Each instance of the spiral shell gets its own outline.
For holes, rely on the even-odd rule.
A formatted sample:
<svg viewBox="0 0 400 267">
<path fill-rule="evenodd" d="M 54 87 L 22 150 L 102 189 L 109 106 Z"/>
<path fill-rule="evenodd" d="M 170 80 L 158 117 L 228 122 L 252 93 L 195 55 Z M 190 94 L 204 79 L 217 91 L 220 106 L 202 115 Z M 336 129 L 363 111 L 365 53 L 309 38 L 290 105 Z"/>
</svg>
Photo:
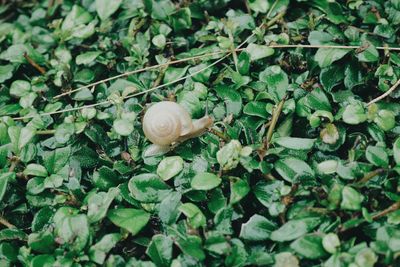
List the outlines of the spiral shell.
<svg viewBox="0 0 400 267">
<path fill-rule="evenodd" d="M 143 130 L 145 135 L 153 144 L 162 145 L 169 145 L 176 141 L 179 137 L 188 133 L 192 130 L 193 127 L 191 118 L 189 114 L 183 107 L 178 104 L 174 102 L 167 101 L 163 101 L 155 104 L 150 107 L 147 111 L 144 116 L 143 123 Z"/>
</svg>

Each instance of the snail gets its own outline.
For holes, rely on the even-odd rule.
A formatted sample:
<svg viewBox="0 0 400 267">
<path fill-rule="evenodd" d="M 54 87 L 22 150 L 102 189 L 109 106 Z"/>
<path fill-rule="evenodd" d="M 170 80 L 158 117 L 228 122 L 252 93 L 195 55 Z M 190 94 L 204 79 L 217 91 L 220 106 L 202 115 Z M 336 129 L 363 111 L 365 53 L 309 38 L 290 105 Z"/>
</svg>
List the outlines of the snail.
<svg viewBox="0 0 400 267">
<path fill-rule="evenodd" d="M 145 151 L 144 156 L 146 157 L 160 154 L 168 152 L 171 148 L 171 145 L 183 142 L 187 140 L 201 135 L 213 124 L 213 120 L 210 116 L 206 115 L 202 118 L 193 120 L 188 112 L 180 105 L 171 101 L 161 101 L 151 106 L 144 115 L 143 122 L 143 130 L 145 135 L 153 144 Z"/>
</svg>

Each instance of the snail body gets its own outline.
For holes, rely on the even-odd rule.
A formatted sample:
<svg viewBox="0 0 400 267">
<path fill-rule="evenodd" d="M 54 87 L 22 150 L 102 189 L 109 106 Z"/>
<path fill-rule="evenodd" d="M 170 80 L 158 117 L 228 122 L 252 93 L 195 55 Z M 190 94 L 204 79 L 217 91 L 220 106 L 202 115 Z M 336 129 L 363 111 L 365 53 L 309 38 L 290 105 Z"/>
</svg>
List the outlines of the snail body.
<svg viewBox="0 0 400 267">
<path fill-rule="evenodd" d="M 145 156 L 149 156 L 167 152 L 170 150 L 172 144 L 183 142 L 191 138 L 199 136 L 205 132 L 207 128 L 211 127 L 213 120 L 210 116 L 207 115 L 197 120 L 193 120 L 188 112 L 180 105 L 174 102 L 168 101 L 161 101 L 151 106 L 144 115 L 143 122 L 143 129 L 145 136 L 154 144 L 145 151 Z"/>
</svg>

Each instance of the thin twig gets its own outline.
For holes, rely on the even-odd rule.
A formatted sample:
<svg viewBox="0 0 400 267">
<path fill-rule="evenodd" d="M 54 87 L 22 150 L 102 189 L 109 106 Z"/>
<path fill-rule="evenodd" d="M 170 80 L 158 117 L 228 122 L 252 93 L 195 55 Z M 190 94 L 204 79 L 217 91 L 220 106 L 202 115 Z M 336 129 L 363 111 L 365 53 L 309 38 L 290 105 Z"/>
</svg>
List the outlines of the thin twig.
<svg viewBox="0 0 400 267">
<path fill-rule="evenodd" d="M 134 74 L 158 68 L 170 65 L 182 63 L 187 61 L 199 59 L 215 55 L 227 53 L 231 53 L 232 50 L 222 50 L 213 52 L 182 59 L 171 61 L 164 63 L 151 66 L 127 72 L 114 76 L 105 79 L 86 85 L 80 87 L 58 95 L 53 97 L 53 99 L 57 99 L 63 96 L 68 95 L 86 88 L 89 88 L 103 83 Z M 310 49 L 319 48 L 326 48 L 349 49 L 358 49 L 363 47 L 361 46 L 321 45 L 309 45 L 297 44 L 295 45 L 267 45 L 267 47 L 274 48 L 288 49 L 291 48 L 306 48 Z M 376 47 L 376 49 L 381 50 L 387 50 L 400 51 L 400 47 Z M 277 21 L 274 17 L 274 19 L 267 23 L 265 27 L 270 27 L 274 23 L 270 24 Z M 239 48 L 234 50 L 235 52 L 241 51 L 247 48 Z M 284 13 L 280 13 L 277 17 L 279 16 L 283 16 Z"/>
<path fill-rule="evenodd" d="M 20 162 L 20 159 L 17 157 L 12 157 L 10 160 L 11 162 L 9 170 L 9 172 L 14 172 L 15 168 L 17 167 L 19 162 Z"/>
<path fill-rule="evenodd" d="M 375 220 L 387 215 L 388 214 L 397 210 L 400 209 L 400 201 L 398 201 L 390 206 L 384 210 L 379 212 L 371 217 L 373 218 L 371 219 Z"/>
<path fill-rule="evenodd" d="M 4 217 L 0 216 L 0 224 L 4 225 L 5 226 L 10 229 L 16 228 L 14 225 L 7 221 Z"/>
<path fill-rule="evenodd" d="M 167 69 L 167 66 L 165 66 L 161 68 L 159 73 L 156 79 L 153 84 L 153 87 L 155 87 L 159 86 L 164 76 Z"/>
<path fill-rule="evenodd" d="M 172 81 L 140 92 L 123 97 L 124 100 L 127 99 L 148 93 L 153 91 L 173 84 L 186 79 L 194 76 L 212 67 L 222 61 L 229 56 L 233 52 L 228 50 L 226 55 L 203 68 L 178 79 Z M 36 117 L 37 116 L 43 116 L 69 112 L 74 111 L 80 110 L 86 108 L 90 108 L 112 103 L 109 99 L 104 101 L 79 107 L 71 108 L 52 112 L 42 113 L 37 114 L 28 116 L 13 118 L 15 120 L 22 120 Z M 124 73 L 123 74 L 116 76 L 97 82 L 93 84 L 85 86 L 81 88 L 86 88 L 111 80 L 115 79 L 118 77 L 122 77 L 130 74 Z M 245 39 L 242 43 L 237 46 L 235 50 L 239 51 L 243 45 L 244 45 L 255 35 L 256 31 L 253 31 L 253 33 Z M 264 27 L 265 23 L 262 23 L 258 28 Z M 277 16 L 283 16 L 282 12 Z M 140 71 L 137 70 L 132 72 L 134 73 Z M 147 68 L 156 68 L 154 66 Z M 272 23 L 267 23 L 268 26 Z M 70 90 L 67 94 L 72 92 Z M 204 56 L 198 56 L 203 58 Z M 187 62 L 187 59 L 183 60 Z M 79 89 L 78 87 L 75 91 Z M 61 95 L 57 96 L 60 97 Z M 171 64 L 171 62 L 168 63 Z M 160 64 L 165 65 L 166 64 Z"/>
<path fill-rule="evenodd" d="M 265 28 L 267 28 L 267 29 L 272 26 L 278 21 L 286 14 L 286 10 L 283 11 L 279 13 L 272 19 L 265 24 Z M 267 17 L 269 16 L 268 14 Z"/>
<path fill-rule="evenodd" d="M 51 12 L 52 7 L 53 8 L 55 0 L 49 0 L 48 3 L 47 9 L 47 13 L 46 15 L 48 18 Z"/>
<path fill-rule="evenodd" d="M 208 131 L 213 134 L 217 136 L 227 142 L 231 139 L 230 138 L 224 134 L 224 133 L 212 128 L 209 128 Z"/>
<path fill-rule="evenodd" d="M 33 59 L 29 57 L 29 55 L 25 52 L 23 55 L 26 60 L 27 60 L 30 65 L 31 65 L 43 75 L 46 73 L 46 70 L 42 67 L 37 64 Z"/>
<path fill-rule="evenodd" d="M 134 36 L 138 33 L 142 26 L 143 27 L 146 23 L 146 19 L 144 18 L 142 18 L 137 24 L 135 28 L 132 32 L 132 36 Z"/>
<path fill-rule="evenodd" d="M 267 149 L 269 148 L 270 142 L 275 128 L 280 115 L 284 104 L 286 99 L 286 95 L 279 103 L 275 110 L 274 111 L 271 119 L 271 123 L 268 129 L 268 130 L 265 141 L 265 146 L 263 146 Z"/>
<path fill-rule="evenodd" d="M 269 45 L 270 48 L 306 48 L 313 49 L 326 48 L 345 49 L 360 49 L 365 47 L 363 46 L 356 46 L 336 45 L 317 45 L 297 44 L 286 44 L 288 45 L 272 44 L 274 45 Z M 400 51 L 400 47 L 384 47 L 378 46 L 380 47 L 374 47 L 378 50 L 385 50 Z"/>
<path fill-rule="evenodd" d="M 369 181 L 377 175 L 378 175 L 385 172 L 385 169 L 379 168 L 381 169 L 377 169 L 366 174 L 365 175 L 364 177 L 354 184 L 355 186 L 360 187 L 367 183 Z"/>
<path fill-rule="evenodd" d="M 379 101 L 383 99 L 389 95 L 397 89 L 397 88 L 400 84 L 400 78 L 392 87 L 383 94 L 367 103 L 367 106 L 371 106 L 370 105 Z"/>
<path fill-rule="evenodd" d="M 37 136 L 38 135 L 50 135 L 55 133 L 57 131 L 54 129 L 48 129 L 50 130 L 46 130 L 36 131 Z"/>
<path fill-rule="evenodd" d="M 53 97 L 53 99 L 57 99 L 66 95 L 68 95 L 74 93 L 83 89 L 88 88 L 110 81 L 120 78 L 128 76 L 134 74 L 150 70 L 175 64 L 177 64 L 192 60 L 194 60 L 206 57 L 225 53 L 229 53 L 231 51 L 215 51 L 217 52 L 213 52 L 195 56 L 167 62 L 165 63 L 155 65 L 143 68 L 130 71 L 114 76 L 80 87 L 69 91 L 58 95 Z M 236 51 L 240 51 L 245 49 L 239 49 Z"/>
</svg>

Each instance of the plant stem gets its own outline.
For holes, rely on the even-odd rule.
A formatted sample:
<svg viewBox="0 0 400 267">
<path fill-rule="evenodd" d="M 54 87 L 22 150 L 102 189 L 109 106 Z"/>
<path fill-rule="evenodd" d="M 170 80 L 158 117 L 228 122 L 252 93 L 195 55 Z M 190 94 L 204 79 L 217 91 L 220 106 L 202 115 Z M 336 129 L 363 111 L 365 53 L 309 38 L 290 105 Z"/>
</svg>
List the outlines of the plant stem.
<svg viewBox="0 0 400 267">
<path fill-rule="evenodd" d="M 365 175 L 363 178 L 358 181 L 359 182 L 354 183 L 355 186 L 360 187 L 361 187 L 377 175 L 378 175 L 385 172 L 385 169 L 379 168 L 381 169 L 377 169 L 366 174 Z"/>
<path fill-rule="evenodd" d="M 271 139 L 275 128 L 280 115 L 284 104 L 286 99 L 286 95 L 279 103 L 273 113 L 270 126 L 269 126 L 268 130 L 264 144 L 264 148 L 268 149 L 270 144 Z"/>
<path fill-rule="evenodd" d="M 142 26 L 143 27 L 146 23 L 146 19 L 144 18 L 142 18 L 137 24 L 135 28 L 132 33 L 133 38 L 137 33 L 138 33 Z"/>
<path fill-rule="evenodd" d="M 370 105 L 379 101 L 383 99 L 387 96 L 391 94 L 391 93 L 395 91 L 400 84 L 400 78 L 390 89 L 383 94 L 376 98 L 370 101 L 367 105 L 367 106 L 371 106 Z"/>
<path fill-rule="evenodd" d="M 50 135 L 55 133 L 57 131 L 53 129 L 48 129 L 50 130 L 46 130 L 36 131 L 37 136 L 38 135 Z"/>
<path fill-rule="evenodd" d="M 286 10 L 285 10 L 281 12 L 272 19 L 268 21 L 265 25 L 266 30 L 267 29 L 272 26 L 278 21 L 286 14 Z M 269 16 L 268 14 L 267 16 Z"/>
<path fill-rule="evenodd" d="M 20 160 L 18 157 L 12 157 L 11 160 L 10 169 L 9 167 L 9 172 L 14 172 L 14 171 L 18 164 Z"/>
<path fill-rule="evenodd" d="M 4 225 L 5 226 L 10 229 L 15 228 L 16 228 L 13 224 L 9 223 L 4 217 L 0 216 L 0 224 Z"/>
<path fill-rule="evenodd" d="M 46 70 L 42 67 L 37 64 L 33 59 L 29 57 L 27 53 L 25 52 L 23 56 L 24 56 L 24 57 L 28 62 L 31 65 L 43 75 L 46 73 Z"/>
<path fill-rule="evenodd" d="M 400 201 L 398 201 L 390 206 L 384 210 L 379 212 L 371 217 L 375 220 L 387 215 L 388 214 L 397 210 L 400 209 Z"/>
<path fill-rule="evenodd" d="M 168 67 L 168 65 L 164 66 L 160 69 L 160 70 L 159 74 L 157 78 L 154 82 L 153 85 L 153 87 L 155 87 L 159 86 L 161 82 Z"/>
<path fill-rule="evenodd" d="M 315 49 L 324 48 L 329 49 L 327 48 L 344 49 L 351 49 L 349 50 L 364 48 L 363 46 L 356 46 L 336 45 L 317 45 L 297 44 L 289 44 L 285 45 L 275 44 L 271 44 L 273 45 L 268 45 L 268 47 L 273 48 L 284 48 L 282 49 L 289 48 L 302 48 Z M 374 47 L 378 50 L 385 50 L 400 51 L 400 47 L 382 47 L 378 46 L 380 47 Z"/>
<path fill-rule="evenodd" d="M 217 136 L 227 142 L 231 139 L 223 133 L 215 129 L 211 128 L 208 131 L 213 134 Z"/>
</svg>

